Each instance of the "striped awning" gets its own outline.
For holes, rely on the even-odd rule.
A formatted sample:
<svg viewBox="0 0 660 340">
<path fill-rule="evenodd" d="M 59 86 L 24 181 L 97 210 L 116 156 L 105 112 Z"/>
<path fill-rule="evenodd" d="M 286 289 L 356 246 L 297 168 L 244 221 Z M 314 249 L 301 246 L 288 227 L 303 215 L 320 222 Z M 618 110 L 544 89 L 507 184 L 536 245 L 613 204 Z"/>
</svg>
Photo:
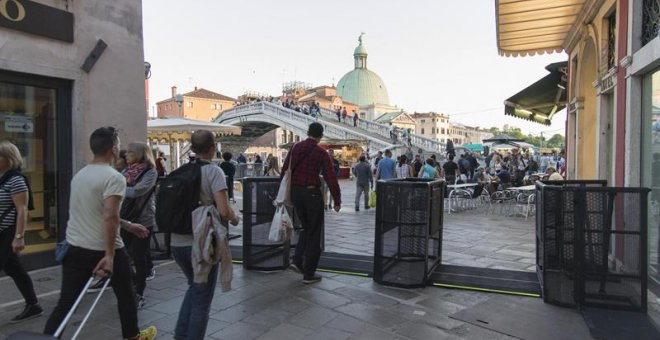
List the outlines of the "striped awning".
<svg viewBox="0 0 660 340">
<path fill-rule="evenodd" d="M 498 48 L 500 55 L 511 56 L 520 56 L 559 52 L 563 51 L 566 38 L 583 6 L 586 0 L 496 0 L 497 36 Z"/>
</svg>

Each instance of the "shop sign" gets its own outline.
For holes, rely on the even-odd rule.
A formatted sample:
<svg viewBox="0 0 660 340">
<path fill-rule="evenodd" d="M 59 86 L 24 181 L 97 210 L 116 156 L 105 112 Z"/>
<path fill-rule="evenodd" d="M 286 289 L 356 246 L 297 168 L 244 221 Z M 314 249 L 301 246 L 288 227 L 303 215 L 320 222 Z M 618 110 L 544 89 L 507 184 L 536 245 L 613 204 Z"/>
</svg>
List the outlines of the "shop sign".
<svg viewBox="0 0 660 340">
<path fill-rule="evenodd" d="M 33 133 L 34 129 L 34 124 L 30 119 L 24 118 L 5 118 L 5 132 L 31 133 Z"/>
<path fill-rule="evenodd" d="M 0 0 L 0 27 L 3 27 L 32 34 L 59 40 L 69 42 L 74 42 L 73 31 L 74 22 L 73 14 L 69 12 L 27 0 Z"/>
<path fill-rule="evenodd" d="M 615 73 L 610 73 L 601 79 L 601 93 L 605 93 L 609 92 L 615 87 L 616 83 Z"/>
</svg>

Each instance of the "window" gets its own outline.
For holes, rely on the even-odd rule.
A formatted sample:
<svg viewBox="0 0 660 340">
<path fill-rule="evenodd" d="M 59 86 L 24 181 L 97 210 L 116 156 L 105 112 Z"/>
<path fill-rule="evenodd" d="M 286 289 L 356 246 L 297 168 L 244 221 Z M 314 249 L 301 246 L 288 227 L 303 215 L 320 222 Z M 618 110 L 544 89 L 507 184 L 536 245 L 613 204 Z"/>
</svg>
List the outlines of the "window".
<svg viewBox="0 0 660 340">
<path fill-rule="evenodd" d="M 186 107 L 189 108 L 193 108 L 193 102 L 191 101 L 187 102 L 186 103 Z"/>
<path fill-rule="evenodd" d="M 445 134 L 445 130 L 443 127 L 441 130 L 442 135 L 443 134 Z"/>
<path fill-rule="evenodd" d="M 422 118 L 421 123 L 425 123 L 425 119 L 423 119 Z M 422 131 L 422 133 L 423 133 L 423 132 Z"/>
<path fill-rule="evenodd" d="M 423 128 L 421 128 L 421 133 L 422 135 L 425 134 L 425 129 Z"/>
<path fill-rule="evenodd" d="M 607 26 L 608 31 L 607 52 L 607 62 L 608 70 L 614 67 L 616 63 L 616 11 L 607 18 L 608 22 L 608 28 Z"/>
</svg>

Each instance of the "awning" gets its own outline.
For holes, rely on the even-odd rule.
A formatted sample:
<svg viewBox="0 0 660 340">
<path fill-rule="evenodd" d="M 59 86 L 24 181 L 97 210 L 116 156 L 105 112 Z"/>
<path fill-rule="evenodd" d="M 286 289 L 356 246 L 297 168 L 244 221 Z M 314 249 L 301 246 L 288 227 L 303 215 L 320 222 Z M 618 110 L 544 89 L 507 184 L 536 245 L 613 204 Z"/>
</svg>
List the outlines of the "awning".
<svg viewBox="0 0 660 340">
<path fill-rule="evenodd" d="M 553 116 L 566 106 L 566 74 L 567 62 L 552 63 L 545 68 L 551 73 L 508 99 L 504 102 L 505 106 L 505 114 L 537 122 L 542 124 L 549 125 Z"/>
<path fill-rule="evenodd" d="M 483 151 L 483 144 L 465 144 L 461 147 L 463 147 L 471 151 Z"/>
<path fill-rule="evenodd" d="M 499 54 L 507 56 L 520 56 L 559 52 L 563 51 L 565 40 L 586 0 L 496 0 L 497 37 Z"/>
</svg>

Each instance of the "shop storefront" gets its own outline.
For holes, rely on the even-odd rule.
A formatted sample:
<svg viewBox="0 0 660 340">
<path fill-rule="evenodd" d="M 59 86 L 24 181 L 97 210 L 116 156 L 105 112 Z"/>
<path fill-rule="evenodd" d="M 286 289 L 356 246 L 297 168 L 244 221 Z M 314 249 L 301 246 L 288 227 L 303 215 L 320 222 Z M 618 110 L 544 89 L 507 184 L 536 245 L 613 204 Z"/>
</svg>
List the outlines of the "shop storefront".
<svg viewBox="0 0 660 340">
<path fill-rule="evenodd" d="M 29 211 L 26 232 L 26 247 L 21 260 L 31 269 L 54 265 L 52 252 L 57 241 L 64 238 L 68 217 L 69 183 L 73 174 L 91 160 L 88 138 L 92 131 L 101 126 L 114 126 L 120 129 L 120 138 L 124 144 L 136 140 L 146 141 L 145 98 L 145 74 L 143 50 L 141 6 L 139 2 L 124 0 L 92 6 L 70 1 L 47 1 L 12 0 L 0 2 L 0 121 L 0 140 L 8 140 L 18 147 L 23 157 L 22 171 L 29 180 L 33 194 L 34 209 Z"/>
</svg>

